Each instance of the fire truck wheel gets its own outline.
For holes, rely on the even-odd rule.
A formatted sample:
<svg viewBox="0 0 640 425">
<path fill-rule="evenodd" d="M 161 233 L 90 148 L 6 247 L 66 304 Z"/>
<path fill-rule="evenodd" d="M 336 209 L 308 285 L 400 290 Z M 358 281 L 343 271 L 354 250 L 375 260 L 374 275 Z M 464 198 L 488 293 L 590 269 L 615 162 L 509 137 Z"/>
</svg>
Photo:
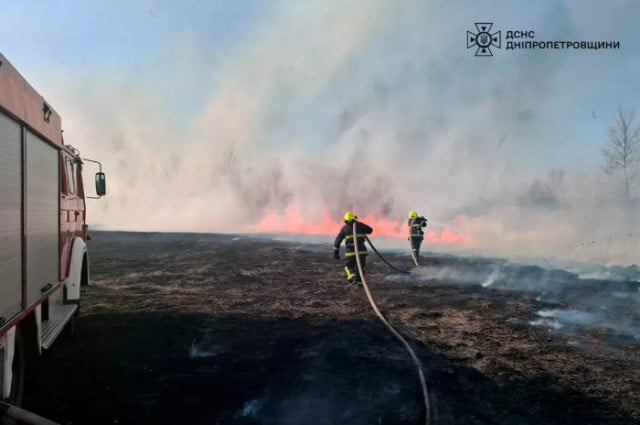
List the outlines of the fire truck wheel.
<svg viewBox="0 0 640 425">
<path fill-rule="evenodd" d="M 86 290 L 88 285 L 89 287 L 89 276 L 87 266 L 87 255 L 85 254 L 83 258 L 81 269 L 81 290 L 82 288 L 85 292 Z"/>
</svg>

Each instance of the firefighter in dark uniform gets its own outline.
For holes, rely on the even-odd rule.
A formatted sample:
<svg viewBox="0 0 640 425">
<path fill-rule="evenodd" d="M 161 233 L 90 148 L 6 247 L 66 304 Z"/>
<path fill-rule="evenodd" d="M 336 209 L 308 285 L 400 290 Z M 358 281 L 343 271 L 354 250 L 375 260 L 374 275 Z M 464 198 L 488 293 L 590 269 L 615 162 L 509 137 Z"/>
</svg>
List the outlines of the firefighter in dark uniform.
<svg viewBox="0 0 640 425">
<path fill-rule="evenodd" d="M 345 240 L 346 250 L 345 256 L 347 260 L 344 269 L 350 284 L 359 284 L 362 280 L 358 270 L 355 249 L 355 242 L 357 242 L 359 256 L 363 271 L 365 273 L 367 250 L 365 244 L 365 235 L 373 233 L 373 229 L 369 226 L 363 223 L 357 221 L 357 217 L 351 212 L 347 212 L 344 216 L 345 225 L 340 230 L 334 241 L 333 248 L 335 259 L 340 259 L 339 250 L 342 241 Z M 354 221 L 356 224 L 356 241 L 354 241 L 353 226 Z"/>
<path fill-rule="evenodd" d="M 424 238 L 424 232 L 422 228 L 427 226 L 427 220 L 424 216 L 419 216 L 416 211 L 410 211 L 409 216 L 408 224 L 409 230 L 409 238 L 411 242 L 411 248 L 414 254 L 417 262 L 419 256 L 420 246 Z"/>
</svg>

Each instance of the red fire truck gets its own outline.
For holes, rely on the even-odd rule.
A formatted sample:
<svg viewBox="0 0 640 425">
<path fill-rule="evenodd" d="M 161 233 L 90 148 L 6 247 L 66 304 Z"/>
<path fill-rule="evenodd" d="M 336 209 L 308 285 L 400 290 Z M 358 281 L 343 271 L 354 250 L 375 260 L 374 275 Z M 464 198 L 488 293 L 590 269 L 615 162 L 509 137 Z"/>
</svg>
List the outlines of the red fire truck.
<svg viewBox="0 0 640 425">
<path fill-rule="evenodd" d="M 35 358 L 50 346 L 72 320 L 77 311 L 82 286 L 89 283 L 89 260 L 87 250 L 86 198 L 83 183 L 83 167 L 86 162 L 96 163 L 99 171 L 96 175 L 96 199 L 106 194 L 105 176 L 99 162 L 81 158 L 77 149 L 63 142 L 60 116 L 32 87 L 0 53 L 0 399 L 18 405 L 21 400 L 26 359 Z"/>
</svg>

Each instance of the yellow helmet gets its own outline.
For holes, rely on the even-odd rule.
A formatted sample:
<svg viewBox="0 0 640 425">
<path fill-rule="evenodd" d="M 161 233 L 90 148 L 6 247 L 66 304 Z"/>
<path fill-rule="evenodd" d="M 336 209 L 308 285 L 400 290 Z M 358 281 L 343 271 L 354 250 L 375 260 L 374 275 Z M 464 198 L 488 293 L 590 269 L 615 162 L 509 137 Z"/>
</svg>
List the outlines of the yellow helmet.
<svg viewBox="0 0 640 425">
<path fill-rule="evenodd" d="M 348 222 L 352 221 L 353 220 L 357 219 L 357 215 L 356 217 L 352 212 L 346 212 L 344 215 L 344 220 Z"/>
<path fill-rule="evenodd" d="M 418 213 L 415 211 L 410 211 L 408 217 L 410 218 L 414 218 L 418 216 Z"/>
</svg>

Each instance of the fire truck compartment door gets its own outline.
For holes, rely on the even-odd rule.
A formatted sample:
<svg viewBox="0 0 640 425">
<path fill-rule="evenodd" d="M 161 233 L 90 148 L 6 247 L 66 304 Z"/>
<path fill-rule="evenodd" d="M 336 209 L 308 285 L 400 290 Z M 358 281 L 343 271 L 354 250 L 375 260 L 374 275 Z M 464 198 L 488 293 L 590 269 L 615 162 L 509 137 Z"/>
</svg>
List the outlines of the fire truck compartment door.
<svg viewBox="0 0 640 425">
<path fill-rule="evenodd" d="M 54 284 L 58 281 L 59 273 L 59 155 L 57 150 L 32 133 L 27 132 L 26 137 L 26 262 L 27 304 L 30 305 L 42 296 L 42 288 L 49 284 Z"/>
<path fill-rule="evenodd" d="M 20 125 L 0 112 L 0 319 L 8 320 L 21 311 L 22 287 L 21 217 L 21 136 Z"/>
</svg>

